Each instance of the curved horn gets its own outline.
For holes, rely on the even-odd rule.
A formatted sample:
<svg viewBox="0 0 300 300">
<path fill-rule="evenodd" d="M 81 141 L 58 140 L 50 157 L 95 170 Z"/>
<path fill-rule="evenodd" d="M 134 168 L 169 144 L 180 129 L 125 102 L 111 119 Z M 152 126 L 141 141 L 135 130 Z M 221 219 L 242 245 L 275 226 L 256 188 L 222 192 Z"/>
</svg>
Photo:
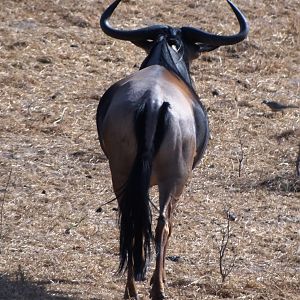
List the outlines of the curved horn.
<svg viewBox="0 0 300 300">
<path fill-rule="evenodd" d="M 111 26 L 108 21 L 115 9 L 122 0 L 116 0 L 104 11 L 100 19 L 100 25 L 105 34 L 117 39 L 132 41 L 138 41 L 150 39 L 155 39 L 156 36 L 163 31 L 168 29 L 168 26 L 161 25 L 157 25 L 151 26 L 145 28 L 133 30 L 122 30 L 116 29 Z"/>
<path fill-rule="evenodd" d="M 223 36 L 209 33 L 196 28 L 188 27 L 182 27 L 182 32 L 185 38 L 194 43 L 202 43 L 214 46 L 230 45 L 235 44 L 243 40 L 247 37 L 249 30 L 249 26 L 246 18 L 238 8 L 229 0 L 227 0 L 232 9 L 236 16 L 239 22 L 240 30 L 238 34 L 227 36 Z"/>
</svg>

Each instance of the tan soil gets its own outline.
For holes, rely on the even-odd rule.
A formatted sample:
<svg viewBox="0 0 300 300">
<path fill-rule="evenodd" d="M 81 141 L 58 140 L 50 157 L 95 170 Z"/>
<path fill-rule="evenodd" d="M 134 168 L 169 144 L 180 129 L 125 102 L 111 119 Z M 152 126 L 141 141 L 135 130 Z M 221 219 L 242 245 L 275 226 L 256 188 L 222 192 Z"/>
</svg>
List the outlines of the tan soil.
<svg viewBox="0 0 300 300">
<path fill-rule="evenodd" d="M 122 299 L 125 279 L 113 276 L 118 264 L 118 231 L 116 220 L 115 203 L 105 206 L 100 214 L 95 211 L 99 205 L 113 197 L 108 165 L 97 140 L 95 117 L 99 97 L 112 83 L 137 69 L 146 54 L 128 42 L 116 41 L 104 36 L 98 26 L 99 15 L 111 1 L 48 0 L 1 0 L 0 11 L 0 205 L 1 212 L 0 245 L 0 299 Z M 201 165 L 194 172 L 176 212 L 174 228 L 168 255 L 181 256 L 178 262 L 167 261 L 168 299 L 300 299 L 300 183 L 295 174 L 295 164 L 299 146 L 300 126 L 299 109 L 292 109 L 283 114 L 270 112 L 261 102 L 267 99 L 300 106 L 299 32 L 300 28 L 299 2 L 295 0 L 279 1 L 250 1 L 240 0 L 236 3 L 248 17 L 251 27 L 249 38 L 245 42 L 202 55 L 192 66 L 197 91 L 208 110 L 212 135 L 206 155 Z M 157 23 L 163 23 L 176 26 L 190 25 L 218 33 L 231 34 L 237 30 L 235 18 L 225 1 L 130 0 L 123 3 L 114 18 L 114 25 L 136 27 Z M 218 249 L 226 219 L 225 209 L 229 209 L 237 215 L 237 221 L 231 223 L 232 235 L 226 255 L 225 267 L 236 257 L 235 267 L 222 285 L 218 265 Z M 142 299 L 148 299 L 149 280 L 138 286 Z M 239 160 L 243 152 L 244 157 L 240 178 L 238 172 Z M 151 193 L 155 202 L 158 196 L 155 190 Z"/>
</svg>

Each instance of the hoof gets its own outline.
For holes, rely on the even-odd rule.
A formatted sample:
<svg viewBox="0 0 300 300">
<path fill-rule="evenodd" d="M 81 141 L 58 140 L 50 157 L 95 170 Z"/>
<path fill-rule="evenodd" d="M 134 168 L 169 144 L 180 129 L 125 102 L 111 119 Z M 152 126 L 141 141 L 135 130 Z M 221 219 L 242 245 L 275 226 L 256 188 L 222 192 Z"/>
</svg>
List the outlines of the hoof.
<svg viewBox="0 0 300 300">
<path fill-rule="evenodd" d="M 155 291 L 151 290 L 150 294 L 150 298 L 153 300 L 162 300 L 166 299 L 166 297 L 164 293 L 165 292 L 159 291 Z"/>
<path fill-rule="evenodd" d="M 139 298 L 138 294 L 134 291 L 129 291 L 127 288 L 124 294 L 124 299 L 129 300 L 139 300 Z"/>
<path fill-rule="evenodd" d="M 125 294 L 124 297 L 124 299 L 129 300 L 139 300 L 140 299 L 138 295 L 132 296 L 131 296 L 127 294 Z"/>
</svg>

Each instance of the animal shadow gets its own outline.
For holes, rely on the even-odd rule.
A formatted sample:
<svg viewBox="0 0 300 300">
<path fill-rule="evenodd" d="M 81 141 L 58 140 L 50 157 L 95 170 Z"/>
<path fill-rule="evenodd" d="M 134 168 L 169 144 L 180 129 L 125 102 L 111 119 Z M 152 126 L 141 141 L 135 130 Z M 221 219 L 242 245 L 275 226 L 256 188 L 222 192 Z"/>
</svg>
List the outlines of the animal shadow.
<svg viewBox="0 0 300 300">
<path fill-rule="evenodd" d="M 24 278 L 18 278 L 14 279 L 6 275 L 0 274 L 0 300 L 39 300 L 43 299 L 44 300 L 69 300 L 74 299 L 67 296 L 60 292 L 54 291 L 56 292 L 46 291 L 45 284 L 50 282 L 32 282 Z"/>
</svg>

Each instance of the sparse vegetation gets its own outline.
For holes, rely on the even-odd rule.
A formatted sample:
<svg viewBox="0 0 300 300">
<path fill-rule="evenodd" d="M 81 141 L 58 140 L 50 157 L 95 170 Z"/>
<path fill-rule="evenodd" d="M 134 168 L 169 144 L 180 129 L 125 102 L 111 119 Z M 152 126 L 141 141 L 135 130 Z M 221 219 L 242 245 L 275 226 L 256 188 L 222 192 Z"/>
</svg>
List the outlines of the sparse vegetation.
<svg viewBox="0 0 300 300">
<path fill-rule="evenodd" d="M 113 40 L 105 36 L 98 27 L 99 15 L 111 0 L 71 1 L 1 0 L 0 12 L 0 200 L 5 198 L 0 257 L 0 299 L 119 299 L 123 295 L 124 279 L 113 276 L 118 263 L 118 236 L 116 202 L 106 205 L 101 212 L 95 212 L 99 205 L 113 198 L 108 164 L 97 140 L 95 117 L 99 96 L 114 82 L 137 69 L 145 54 L 129 43 Z M 249 39 L 242 43 L 202 55 L 191 67 L 197 90 L 208 110 L 212 138 L 203 162 L 193 173 L 192 179 L 178 205 L 174 219 L 174 234 L 170 241 L 167 256 L 181 258 L 177 261 L 167 260 L 168 294 L 172 300 L 192 299 L 298 299 L 300 294 L 299 245 L 300 179 L 295 173 L 299 140 L 300 112 L 297 108 L 283 114 L 274 114 L 261 104 L 264 98 L 299 106 L 299 70 L 300 45 L 299 4 L 297 0 L 277 1 L 248 1 L 236 0 L 236 4 L 244 11 L 251 25 Z M 213 32 L 234 33 L 237 25 L 225 0 L 217 1 L 132 0 L 123 2 L 113 21 L 115 25 L 136 27 L 157 22 L 175 25 L 194 25 Z M 233 229 L 240 242 L 235 246 L 238 254 L 233 271 L 220 290 L 220 275 L 217 263 L 218 257 L 211 236 L 215 229 L 215 220 L 223 220 L 222 206 L 228 198 L 239 218 Z M 238 144 L 240 136 L 246 158 L 238 178 L 236 165 Z M 150 275 L 139 288 L 143 300 L 148 294 Z M 13 172 L 9 187 L 5 189 L 11 168 Z M 157 193 L 153 190 L 153 203 L 157 205 Z"/>
<path fill-rule="evenodd" d="M 237 154 L 238 166 L 238 177 L 241 177 L 242 170 L 244 162 L 245 156 L 244 150 L 244 146 L 242 140 L 240 130 L 238 135 L 239 139 L 239 146 L 240 148 Z"/>
<path fill-rule="evenodd" d="M 234 220 L 231 220 L 231 213 L 228 209 L 226 212 L 226 222 L 225 226 L 221 227 L 221 240 L 219 248 L 219 266 L 220 274 L 222 279 L 222 283 L 224 283 L 226 279 L 233 270 L 235 266 L 236 257 L 235 248 L 231 245 L 230 245 L 232 237 L 233 237 L 232 230 L 230 222 Z M 230 248 L 231 248 L 232 255 L 229 259 L 228 257 L 228 253 Z"/>
</svg>

